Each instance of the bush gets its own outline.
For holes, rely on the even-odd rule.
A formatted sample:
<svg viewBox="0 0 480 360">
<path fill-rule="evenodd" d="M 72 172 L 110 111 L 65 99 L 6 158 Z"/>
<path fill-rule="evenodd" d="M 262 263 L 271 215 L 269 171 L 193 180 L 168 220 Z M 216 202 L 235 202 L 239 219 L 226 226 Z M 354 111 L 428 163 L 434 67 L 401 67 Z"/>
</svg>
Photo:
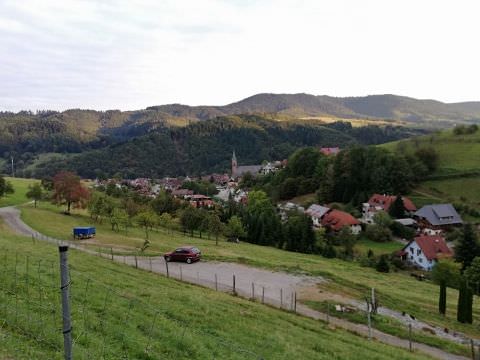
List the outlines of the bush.
<svg viewBox="0 0 480 360">
<path fill-rule="evenodd" d="M 414 238 L 415 234 L 415 230 L 411 228 L 405 226 L 395 221 L 389 227 L 393 234 L 394 235 L 398 237 L 403 238 L 407 240 L 411 240 Z"/>
<path fill-rule="evenodd" d="M 390 266 L 386 255 L 381 255 L 375 267 L 378 272 L 388 273 L 390 270 Z"/>
<path fill-rule="evenodd" d="M 391 229 L 377 225 L 368 225 L 365 234 L 367 238 L 373 241 L 378 242 L 386 242 L 391 241 L 392 235 Z"/>
<path fill-rule="evenodd" d="M 377 263 L 375 259 L 376 258 L 370 257 L 368 255 L 366 256 L 361 256 L 358 260 L 360 266 L 364 267 L 368 267 L 375 268 Z"/>
<path fill-rule="evenodd" d="M 327 258 L 335 258 L 337 255 L 337 253 L 335 249 L 332 244 L 327 244 L 324 248 L 322 252 L 322 256 L 326 257 Z"/>
</svg>

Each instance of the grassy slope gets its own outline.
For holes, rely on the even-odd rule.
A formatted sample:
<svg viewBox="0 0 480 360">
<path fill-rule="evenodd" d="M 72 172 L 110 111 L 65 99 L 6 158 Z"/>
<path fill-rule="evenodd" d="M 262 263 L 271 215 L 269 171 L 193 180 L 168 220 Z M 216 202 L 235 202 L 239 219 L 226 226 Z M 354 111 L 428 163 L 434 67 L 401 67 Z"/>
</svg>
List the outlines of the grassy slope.
<svg viewBox="0 0 480 360">
<path fill-rule="evenodd" d="M 28 179 L 14 178 L 5 177 L 5 179 L 13 184 L 15 191 L 14 193 L 0 198 L 0 207 L 15 205 L 21 204 L 30 201 L 25 195 L 28 190 L 28 186 L 34 183 L 39 180 Z"/>
<path fill-rule="evenodd" d="M 438 286 L 428 282 L 420 282 L 404 273 L 381 274 L 370 268 L 364 268 L 353 262 L 347 262 L 337 259 L 326 259 L 321 256 L 293 253 L 269 247 L 258 246 L 246 243 L 236 244 L 221 241 L 218 247 L 213 240 L 184 237 L 178 233 L 171 235 L 159 230 L 150 234 L 151 245 L 146 254 L 158 254 L 184 244 L 190 244 L 200 247 L 207 260 L 233 261 L 271 269 L 322 275 L 334 281 L 328 283 L 329 289 L 337 293 L 342 293 L 363 300 L 371 287 L 375 287 L 379 295 L 380 303 L 393 309 L 410 313 L 425 321 L 476 336 L 480 336 L 480 331 L 477 326 L 461 324 L 455 320 L 456 314 L 457 290 L 448 290 L 448 310 L 445 318 L 437 314 Z M 60 209 L 55 209 L 50 205 L 42 204 L 40 209 L 33 209 L 30 205 L 22 208 L 23 219 L 34 228 L 51 236 L 62 238 L 69 238 L 73 226 L 92 224 L 88 217 L 78 214 L 67 217 L 61 214 Z M 131 229 L 128 236 L 110 231 L 108 224 L 97 224 L 97 240 L 105 246 L 126 246 L 125 251 L 132 251 L 134 247 L 140 247 L 143 243 L 143 232 L 139 229 Z M 474 319 L 480 317 L 480 304 L 475 300 L 474 309 Z"/>
<path fill-rule="evenodd" d="M 470 171 L 480 171 L 480 131 L 469 135 L 456 135 L 450 130 L 425 136 L 388 143 L 379 146 L 392 150 L 400 148 L 404 151 L 415 151 L 415 149 L 423 147 L 433 147 L 439 155 L 439 165 L 438 169 L 434 175 L 438 175 L 447 174 Z"/>
<path fill-rule="evenodd" d="M 126 353 L 128 358 L 145 359 L 203 359 L 210 358 L 233 359 L 257 359 L 261 356 L 266 359 L 422 359 L 426 357 L 366 340 L 341 330 L 334 330 L 322 323 L 225 294 L 179 282 L 79 252 L 70 251 L 72 286 L 71 295 L 76 357 L 81 358 L 99 358 L 104 348 L 106 358 L 117 358 Z M 56 269 L 58 252 L 54 246 L 42 243 L 32 244 L 30 240 L 12 235 L 0 224 L 0 245 L 3 271 L 0 275 L 2 304 L 0 308 L 1 318 L 7 322 L 0 328 L 1 346 L 0 357 L 20 359 L 40 358 L 62 359 L 60 326 Z M 5 317 L 4 309 L 17 309 L 16 319 L 13 310 Z M 18 282 L 14 282 L 13 271 L 15 265 L 17 269 Z M 150 351 L 147 355 L 144 350 L 151 336 Z M 14 293 L 20 294 L 17 306 Z M 27 276 L 27 255 L 30 266 Z M 15 290 L 11 292 L 2 291 L 6 288 Z M 52 317 L 51 308 L 57 309 Z M 152 319 L 158 311 L 156 322 Z M 41 299 L 43 307 L 37 306 Z"/>
<path fill-rule="evenodd" d="M 454 135 L 452 131 L 446 131 L 414 139 L 411 139 L 380 145 L 393 151 L 401 147 L 406 151 L 413 151 L 417 148 L 426 146 L 435 148 L 439 156 L 439 168 L 432 176 L 445 176 L 458 174 L 456 178 L 446 178 L 426 181 L 421 184 L 411 193 L 411 197 L 418 207 L 426 204 L 450 202 L 453 203 L 461 203 L 476 208 L 480 205 L 480 176 L 462 176 L 462 174 L 470 172 L 480 172 L 480 131 L 469 135 Z M 479 219 L 466 216 L 465 220 L 478 221 Z"/>
</svg>

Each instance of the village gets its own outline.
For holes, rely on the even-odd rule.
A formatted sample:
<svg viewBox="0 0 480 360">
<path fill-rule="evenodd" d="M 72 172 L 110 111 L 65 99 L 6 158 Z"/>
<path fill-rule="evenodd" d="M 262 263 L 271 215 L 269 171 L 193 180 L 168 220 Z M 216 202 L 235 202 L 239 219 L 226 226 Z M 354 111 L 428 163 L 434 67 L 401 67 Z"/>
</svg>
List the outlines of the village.
<svg viewBox="0 0 480 360">
<path fill-rule="evenodd" d="M 290 201 L 279 202 L 276 207 L 280 219 L 285 222 L 291 214 L 304 214 L 311 218 L 313 230 L 326 232 L 334 236 L 347 228 L 352 235 L 358 236 L 365 232 L 367 226 L 376 224 L 377 216 L 392 214 L 392 208 L 401 202 L 402 216 L 391 218 L 398 226 L 410 229 L 414 236 L 408 239 L 396 235 L 386 241 L 398 242 L 399 248 L 393 255 L 406 266 L 429 272 L 440 259 L 454 257 L 454 243 L 446 240 L 448 231 L 463 225 L 463 220 L 452 204 L 429 204 L 418 209 L 408 197 L 402 196 L 398 200 L 396 195 L 386 194 L 374 194 L 359 208 L 361 216 L 357 217 L 346 211 L 339 209 L 334 205 L 313 203 L 306 207 Z M 160 179 L 139 178 L 131 180 L 113 179 L 95 180 L 94 187 L 113 187 L 120 191 L 125 188 L 132 189 L 141 196 L 155 198 L 163 191 L 169 194 L 175 199 L 194 208 L 212 209 L 223 206 L 229 201 L 244 205 L 248 204 L 249 188 L 241 181 L 246 177 L 257 177 L 275 173 L 287 166 L 287 160 L 268 162 L 258 165 L 238 165 L 237 156 L 233 151 L 230 173 L 214 173 L 198 177 L 167 177 Z M 341 150 L 337 147 L 319 149 L 321 153 L 327 156 L 334 156 Z M 205 184 L 200 190 L 199 183 Z"/>
</svg>

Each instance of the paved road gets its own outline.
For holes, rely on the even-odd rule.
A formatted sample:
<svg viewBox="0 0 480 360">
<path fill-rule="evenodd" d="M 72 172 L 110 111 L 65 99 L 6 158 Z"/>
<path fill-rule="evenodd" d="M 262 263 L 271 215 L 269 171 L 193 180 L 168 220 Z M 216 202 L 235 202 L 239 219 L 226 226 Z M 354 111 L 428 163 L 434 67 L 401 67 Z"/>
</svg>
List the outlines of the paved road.
<svg viewBox="0 0 480 360">
<path fill-rule="evenodd" d="M 233 279 L 235 274 L 235 290 L 238 295 L 248 298 L 253 298 L 277 307 L 290 310 L 296 308 L 296 313 L 315 319 L 327 321 L 327 315 L 300 304 L 295 304 L 295 293 L 325 280 L 319 277 L 302 276 L 278 272 L 274 272 L 233 263 L 201 261 L 193 264 L 168 263 L 169 276 L 185 281 L 223 291 L 233 291 Z M 0 216 L 8 226 L 20 235 L 29 236 L 34 236 L 38 239 L 53 242 L 61 242 L 61 240 L 53 239 L 40 234 L 23 222 L 20 217 L 20 211 L 13 207 L 0 208 Z M 163 257 L 140 257 L 99 254 L 115 261 L 157 273 L 166 274 L 167 267 Z M 358 334 L 367 337 L 369 332 L 367 326 L 350 322 L 329 315 L 328 320 L 330 325 L 350 331 Z M 434 347 L 419 343 L 413 343 L 414 349 L 420 351 L 438 359 L 466 360 L 465 357 L 450 354 Z M 372 337 L 380 342 L 399 347 L 409 349 L 409 341 L 372 329 Z M 67 242 L 73 248 L 93 254 L 97 253 L 82 246 Z"/>
</svg>

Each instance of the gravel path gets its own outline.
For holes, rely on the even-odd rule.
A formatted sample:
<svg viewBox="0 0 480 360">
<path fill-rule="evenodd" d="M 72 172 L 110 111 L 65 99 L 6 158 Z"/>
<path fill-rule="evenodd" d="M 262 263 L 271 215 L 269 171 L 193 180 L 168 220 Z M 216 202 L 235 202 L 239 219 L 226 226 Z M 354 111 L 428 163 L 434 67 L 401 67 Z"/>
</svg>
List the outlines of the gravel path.
<svg viewBox="0 0 480 360">
<path fill-rule="evenodd" d="M 234 292 L 233 285 L 237 295 L 247 298 L 254 298 L 258 301 L 284 309 L 293 310 L 302 315 L 315 319 L 327 321 L 327 315 L 295 302 L 296 294 L 307 288 L 311 288 L 320 282 L 326 281 L 323 278 L 275 272 L 234 263 L 201 261 L 189 265 L 181 263 L 168 263 L 168 275 L 180 280 L 222 291 Z M 13 207 L 0 208 L 0 216 L 6 224 L 18 234 L 56 243 L 67 243 L 73 248 L 92 254 L 98 253 L 79 245 L 50 238 L 40 234 L 22 221 L 20 217 L 20 211 Z M 114 261 L 157 273 L 167 274 L 167 265 L 162 257 L 142 257 L 99 254 Z M 328 319 L 330 326 L 345 329 L 365 337 L 368 337 L 368 326 L 353 323 L 330 315 Z M 414 342 L 413 348 L 438 359 L 462 360 L 467 358 L 451 354 L 437 348 Z M 372 329 L 372 337 L 380 342 L 407 349 L 409 349 L 409 341 Z"/>
</svg>

